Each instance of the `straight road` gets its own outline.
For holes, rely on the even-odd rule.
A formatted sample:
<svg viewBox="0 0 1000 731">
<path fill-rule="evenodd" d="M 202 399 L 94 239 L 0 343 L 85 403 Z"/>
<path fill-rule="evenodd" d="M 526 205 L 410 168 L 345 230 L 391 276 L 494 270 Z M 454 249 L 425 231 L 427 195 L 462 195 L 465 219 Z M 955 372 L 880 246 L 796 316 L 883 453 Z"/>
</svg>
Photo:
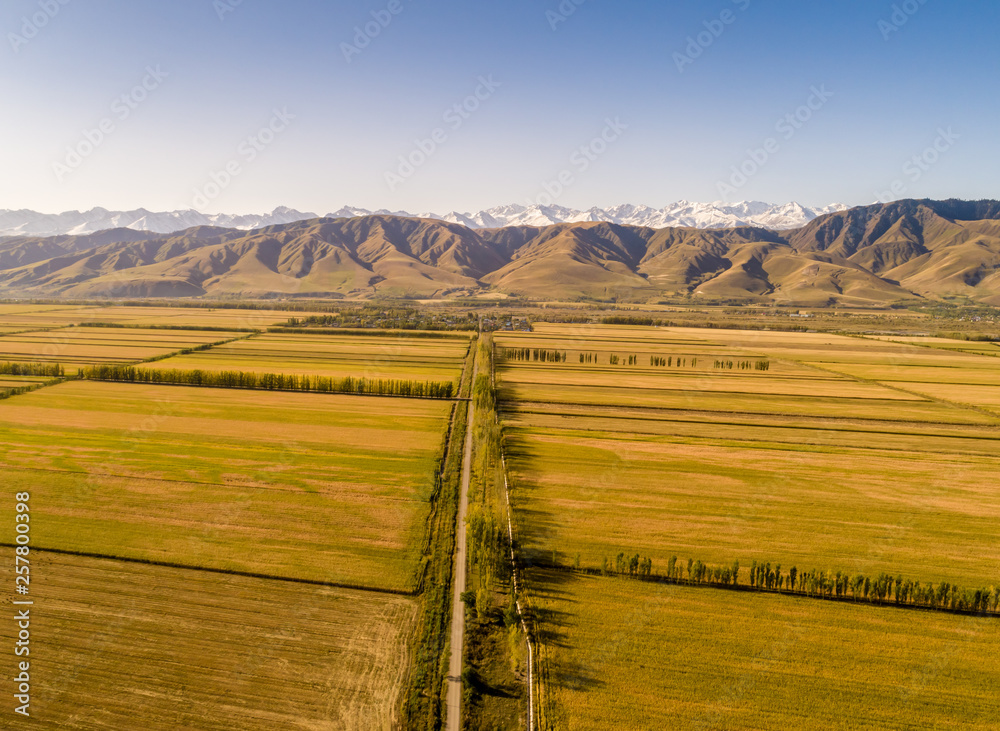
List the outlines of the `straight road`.
<svg viewBox="0 0 1000 731">
<path fill-rule="evenodd" d="M 460 498 L 456 530 L 456 553 L 453 585 L 454 589 L 450 647 L 450 658 L 446 701 L 447 711 L 447 731 L 461 731 L 461 720 L 462 680 L 461 682 L 465 618 L 465 608 L 460 595 L 465 591 L 467 566 L 467 546 L 465 525 L 468 508 L 468 498 L 470 486 L 473 439 L 474 405 L 471 399 L 468 406 L 468 425 L 464 449 Z"/>
</svg>

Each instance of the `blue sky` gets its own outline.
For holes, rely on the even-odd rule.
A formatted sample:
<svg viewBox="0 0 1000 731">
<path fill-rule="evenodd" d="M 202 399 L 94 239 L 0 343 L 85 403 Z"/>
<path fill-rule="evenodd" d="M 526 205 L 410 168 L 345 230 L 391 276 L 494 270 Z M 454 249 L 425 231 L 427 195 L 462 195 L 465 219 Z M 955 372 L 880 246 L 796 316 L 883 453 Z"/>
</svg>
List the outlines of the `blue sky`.
<svg viewBox="0 0 1000 731">
<path fill-rule="evenodd" d="M 7 0 L 0 11 L 0 133 L 0 208 L 31 208 L 47 212 L 94 207 L 257 212 L 284 205 L 324 214 L 345 205 L 418 211 L 474 210 L 507 203 L 549 202 L 582 208 L 628 202 L 662 206 L 680 199 L 865 204 L 879 197 L 998 198 L 1000 153 L 998 79 L 1000 4 L 989 2 L 841 0 L 835 3 L 747 0 L 671 3 L 630 0 L 508 0 L 503 3 L 380 0 L 349 2 L 234 0 Z"/>
</svg>

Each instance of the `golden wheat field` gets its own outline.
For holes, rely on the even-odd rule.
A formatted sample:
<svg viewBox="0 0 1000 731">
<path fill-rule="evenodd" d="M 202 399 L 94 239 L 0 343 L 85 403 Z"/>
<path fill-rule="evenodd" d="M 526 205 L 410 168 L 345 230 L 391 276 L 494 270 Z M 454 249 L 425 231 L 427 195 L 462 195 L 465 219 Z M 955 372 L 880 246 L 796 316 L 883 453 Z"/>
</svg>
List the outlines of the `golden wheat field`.
<svg viewBox="0 0 1000 731">
<path fill-rule="evenodd" d="M 953 728 L 985 731 L 994 728 L 1000 711 L 1000 666 L 994 660 L 1000 649 L 1000 625 L 995 618 L 972 618 L 914 610 L 870 607 L 712 589 L 670 586 L 625 579 L 581 576 L 559 571 L 531 570 L 527 575 L 539 641 L 540 704 L 544 727 L 572 731 L 580 729 L 741 729 L 819 731 L 863 728 L 893 730 Z"/>
<path fill-rule="evenodd" d="M 533 557 L 595 568 L 621 551 L 644 553 L 662 567 L 672 555 L 722 564 L 763 560 L 803 569 L 902 574 L 918 579 L 977 585 L 994 583 L 1000 554 L 1000 497 L 992 487 L 1000 467 L 1000 415 L 994 417 L 963 390 L 967 402 L 953 402 L 813 368 L 787 355 L 806 351 L 816 364 L 863 357 L 884 362 L 887 350 L 901 348 L 900 362 L 915 358 L 924 366 L 926 349 L 848 337 L 818 353 L 818 344 L 838 337 L 822 334 L 606 329 L 595 326 L 586 341 L 599 363 L 503 361 L 498 372 L 525 551 Z M 679 340 L 686 354 L 698 336 L 723 349 L 709 365 L 676 367 Z M 601 355 L 641 348 L 675 358 L 674 368 L 650 367 L 649 356 L 632 365 L 610 365 Z M 562 341 L 551 324 L 532 335 L 503 335 L 497 346 L 550 348 Z M 715 360 L 740 360 L 752 346 L 755 359 L 774 360 L 775 368 L 768 371 L 716 369 Z M 994 359 L 963 355 L 984 370 L 994 365 Z M 940 393 L 951 395 L 955 385 L 941 384 Z"/>
<path fill-rule="evenodd" d="M 30 491 L 37 503 L 33 537 L 41 546 L 401 590 L 411 589 L 415 580 L 440 450 L 451 408 L 448 402 L 212 389 L 73 381 L 0 402 L 0 428 L 6 448 L 2 459 L 8 485 Z"/>
<path fill-rule="evenodd" d="M 104 560 L 37 553 L 33 554 L 31 673 L 33 689 L 32 724 L 42 728 L 93 729 L 217 730 L 286 728 L 390 731 L 398 720 L 396 703 L 408 669 L 408 635 L 416 613 L 416 601 L 403 597 Z M 5 557 L 0 575 L 5 583 L 13 583 L 12 549 L 2 549 Z M 0 622 L 0 640 L 13 646 L 15 624 Z M 7 678 L 0 687 L 11 688 Z"/>
<path fill-rule="evenodd" d="M 1000 361 L 987 355 L 827 333 L 787 333 L 540 323 L 534 333 L 497 335 L 498 381 L 520 548 L 529 567 L 525 580 L 539 639 L 541 726 L 548 729 L 637 728 L 706 729 L 993 728 L 997 709 L 993 657 L 1000 636 L 996 619 L 820 602 L 814 599 L 676 586 L 574 572 L 572 566 L 597 573 L 621 553 L 651 558 L 653 574 L 665 574 L 671 557 L 726 567 L 738 560 L 745 584 L 752 561 L 833 573 L 904 576 L 918 581 L 993 588 L 1000 580 L 1000 495 L 994 487 L 1000 470 Z"/>
<path fill-rule="evenodd" d="M 24 332 L 0 337 L 0 362 L 54 363 L 64 365 L 69 373 L 73 373 L 81 366 L 103 364 L 128 364 L 147 359 L 167 355 L 180 350 L 204 346 L 238 337 L 239 333 L 196 331 L 70 327 L 58 329 Z"/>
<path fill-rule="evenodd" d="M 337 377 L 408 379 L 448 381 L 459 377 L 469 345 L 468 337 L 408 337 L 349 335 L 267 333 L 195 353 L 180 355 L 155 363 L 154 367 L 220 371 L 229 370 Z"/>
<path fill-rule="evenodd" d="M 21 328 L 48 328 L 63 327 L 85 323 L 104 323 L 134 327 L 151 326 L 227 328 L 260 330 L 283 325 L 289 320 L 290 313 L 277 310 L 198 307 L 136 306 L 105 305 L 101 306 L 74 305 L 0 305 L 0 318 Z M 299 316 L 307 316 L 311 313 L 295 313 Z"/>
</svg>

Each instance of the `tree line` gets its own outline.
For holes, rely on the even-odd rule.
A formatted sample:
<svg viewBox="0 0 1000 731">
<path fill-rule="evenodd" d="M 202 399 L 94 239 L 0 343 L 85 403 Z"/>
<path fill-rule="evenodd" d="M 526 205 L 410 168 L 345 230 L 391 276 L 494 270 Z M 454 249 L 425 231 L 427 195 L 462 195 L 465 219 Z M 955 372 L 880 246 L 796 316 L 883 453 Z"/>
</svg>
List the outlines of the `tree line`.
<svg viewBox="0 0 1000 731">
<path fill-rule="evenodd" d="M 478 362 L 486 367 L 486 372 L 477 373 L 473 388 L 473 399 L 475 407 L 474 433 L 473 488 L 470 493 L 467 532 L 470 562 L 477 568 L 477 588 L 473 600 L 478 616 L 483 619 L 492 613 L 494 593 L 508 585 L 512 579 L 511 550 L 504 496 L 505 486 L 502 458 L 502 428 L 497 418 L 497 396 L 491 375 L 492 343 L 488 337 L 480 341 Z M 511 593 L 506 613 L 516 618 L 516 608 L 512 610 L 513 598 Z"/>
<path fill-rule="evenodd" d="M 603 560 L 601 573 L 606 576 L 614 574 L 643 578 L 649 578 L 652 572 L 652 558 L 642 557 L 637 553 L 631 555 L 621 551 L 615 558 L 613 566 L 606 556 Z"/>
<path fill-rule="evenodd" d="M 921 582 L 882 572 L 876 576 L 817 570 L 800 571 L 794 566 L 784 571 L 781 565 L 755 561 L 750 565 L 745 584 L 739 584 L 741 569 L 738 560 L 729 565 L 712 565 L 689 557 L 684 565 L 675 555 L 670 557 L 664 573 L 653 573 L 651 559 L 621 552 L 612 560 L 604 556 L 600 570 L 587 573 L 681 583 L 727 587 L 738 587 L 755 591 L 779 592 L 881 605 L 914 606 L 968 613 L 1000 613 L 1000 587 L 967 588 L 946 582 Z M 573 567 L 579 569 L 579 555 Z"/>
<path fill-rule="evenodd" d="M 504 348 L 499 351 L 500 355 L 503 360 L 514 361 L 559 362 L 567 362 L 567 353 L 564 351 L 539 349 L 519 348 Z"/>
<path fill-rule="evenodd" d="M 665 357 L 655 356 L 651 356 L 650 361 L 650 366 L 663 367 L 674 367 L 674 360 L 673 356 Z M 676 360 L 677 367 L 687 367 L 688 363 L 687 358 L 683 358 L 678 357 Z M 691 367 L 697 367 L 698 359 L 693 357 L 691 360 Z"/>
<path fill-rule="evenodd" d="M 450 382 L 439 382 L 392 379 L 373 379 L 348 376 L 342 378 L 302 375 L 292 375 L 238 371 L 215 371 L 137 368 L 132 366 L 110 365 L 100 365 L 82 368 L 79 377 L 90 380 L 134 383 L 180 385 L 221 388 L 260 390 L 291 391 L 448 399 L 454 397 L 454 384 Z"/>
<path fill-rule="evenodd" d="M 83 322 L 70 327 L 91 328 L 125 329 L 184 331 L 225 332 L 257 333 L 261 331 L 254 328 L 196 325 L 160 324 L 142 324 L 107 322 Z"/>
<path fill-rule="evenodd" d="M 7 362 L 5 363 L 0 363 L 0 375 L 19 376 L 38 376 L 54 378 L 58 378 L 65 377 L 65 370 L 63 366 L 58 364 L 32 363 L 17 363 Z"/>
<path fill-rule="evenodd" d="M 439 313 L 429 313 L 410 307 L 390 307 L 376 304 L 357 307 L 342 307 L 328 314 L 289 318 L 285 326 L 292 329 L 333 328 L 387 329 L 431 331 L 474 331 L 478 329 L 478 314 L 472 311 L 461 313 L 450 311 Z"/>
<path fill-rule="evenodd" d="M 491 590 L 498 580 L 507 581 L 510 575 L 509 539 L 505 515 L 500 514 L 498 502 L 504 488 L 504 478 L 502 468 L 502 431 L 496 417 L 497 396 L 489 373 L 480 373 L 476 377 L 473 389 L 473 399 L 476 410 L 473 427 L 475 436 L 474 467 L 474 493 L 470 497 L 468 524 L 469 553 L 472 564 L 478 566 L 480 589 Z M 480 353 L 480 363 L 489 362 L 490 353 L 483 348 Z"/>
<path fill-rule="evenodd" d="M 714 363 L 714 369 L 727 369 L 769 371 L 770 365 L 770 361 L 766 360 L 759 360 L 755 362 L 751 361 L 734 361 L 716 360 Z"/>
</svg>

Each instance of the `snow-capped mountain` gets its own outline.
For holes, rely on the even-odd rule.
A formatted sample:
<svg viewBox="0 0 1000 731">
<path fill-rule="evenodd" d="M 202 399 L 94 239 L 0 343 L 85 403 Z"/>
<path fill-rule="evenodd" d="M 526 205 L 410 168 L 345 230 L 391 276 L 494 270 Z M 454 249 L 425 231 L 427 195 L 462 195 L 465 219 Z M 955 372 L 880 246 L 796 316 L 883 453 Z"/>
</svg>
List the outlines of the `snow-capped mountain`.
<svg viewBox="0 0 1000 731">
<path fill-rule="evenodd" d="M 44 214 L 28 210 L 0 210 L 0 235 L 25 236 L 82 235 L 115 228 L 125 228 L 156 233 L 169 233 L 197 226 L 214 226 L 247 230 L 276 224 L 289 223 L 317 217 L 314 213 L 298 211 L 280 206 L 269 214 L 253 215 L 206 214 L 193 210 L 184 210 L 169 212 L 152 212 L 142 208 L 131 211 L 109 211 L 103 208 L 95 208 L 87 212 L 72 211 L 56 214 Z"/>
<path fill-rule="evenodd" d="M 848 209 L 840 204 L 817 208 L 807 208 L 795 203 L 779 205 L 751 201 L 732 204 L 681 201 L 661 209 L 640 205 L 625 204 L 603 209 L 597 207 L 583 211 L 557 206 L 524 206 L 515 204 L 497 207 L 475 213 L 452 212 L 444 215 L 431 213 L 411 214 L 405 211 L 369 210 L 347 206 L 326 217 L 356 217 L 375 214 L 437 219 L 460 224 L 475 229 L 514 226 L 539 226 L 590 221 L 598 221 L 655 228 L 686 227 L 710 229 L 754 226 L 778 230 L 798 228 L 821 215 Z M 81 235 L 114 228 L 128 228 L 156 233 L 168 233 L 196 226 L 214 226 L 246 230 L 316 218 L 318 214 L 280 207 L 268 214 L 254 215 L 206 214 L 193 210 L 154 213 L 142 208 L 132 211 L 111 211 L 99 207 L 85 212 L 73 211 L 56 214 L 44 214 L 28 210 L 0 210 L 0 235 L 27 236 Z"/>
</svg>

